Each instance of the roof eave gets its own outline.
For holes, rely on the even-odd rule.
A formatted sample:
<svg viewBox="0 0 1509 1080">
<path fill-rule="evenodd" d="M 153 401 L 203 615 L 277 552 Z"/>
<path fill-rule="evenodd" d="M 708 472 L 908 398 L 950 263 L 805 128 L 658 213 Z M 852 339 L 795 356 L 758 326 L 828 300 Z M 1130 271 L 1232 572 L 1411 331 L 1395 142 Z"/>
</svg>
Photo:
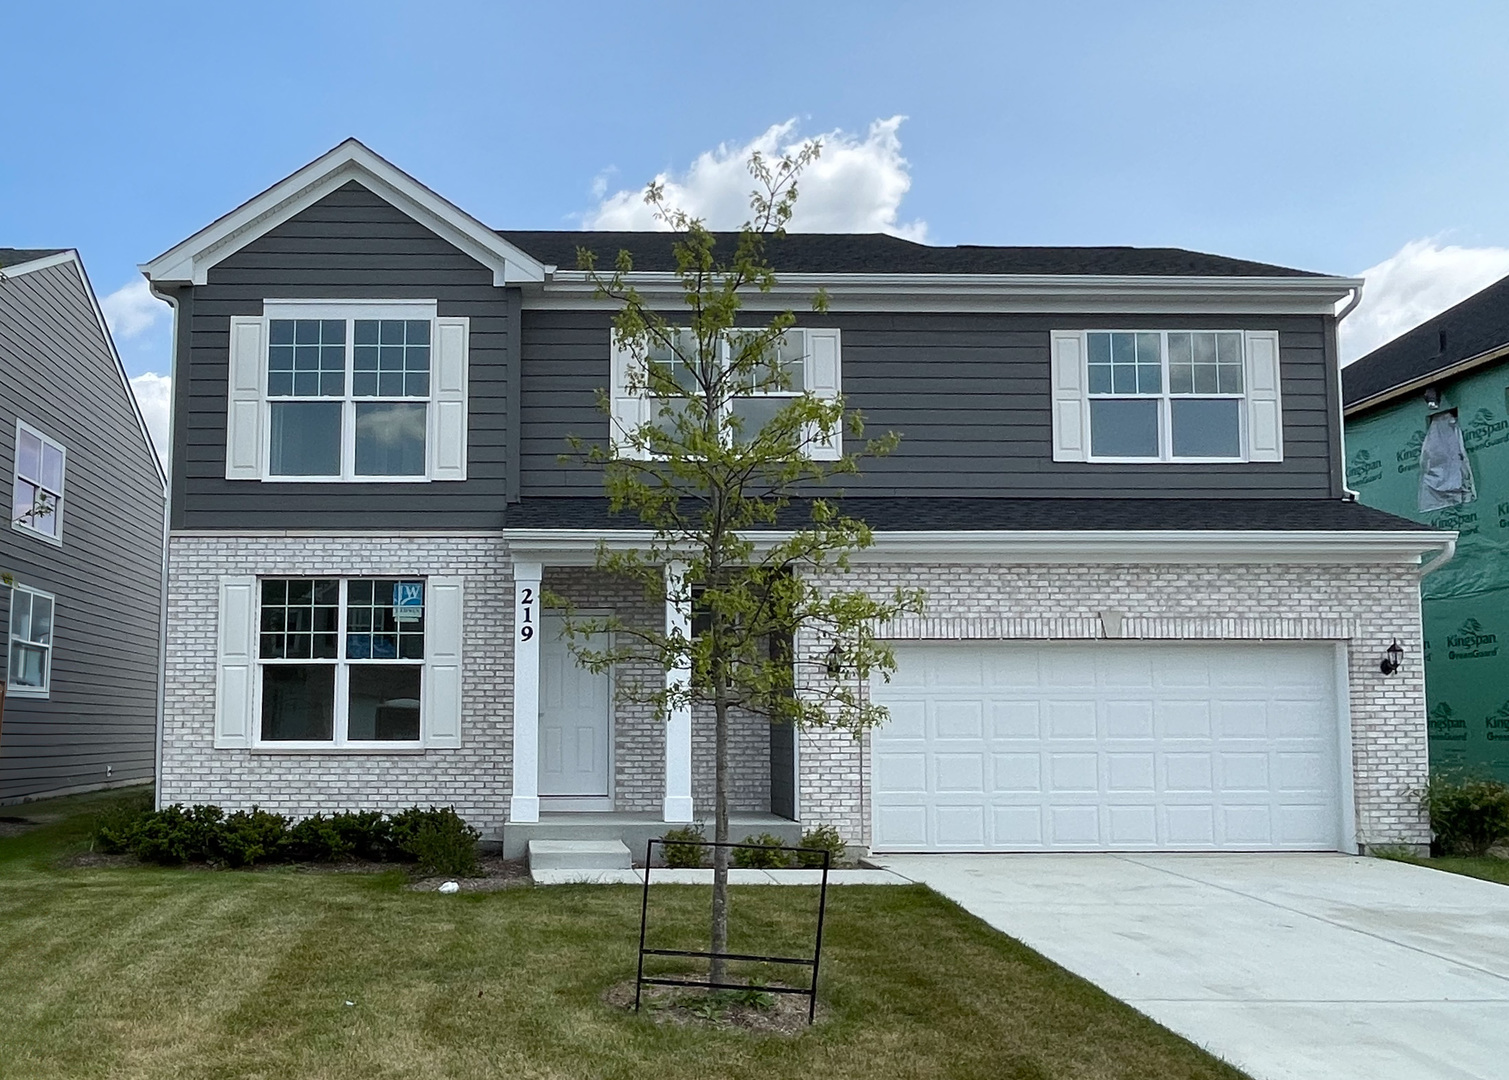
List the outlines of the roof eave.
<svg viewBox="0 0 1509 1080">
<path fill-rule="evenodd" d="M 1344 406 L 1344 416 L 1351 416 L 1366 412 L 1433 385 L 1509 357 L 1509 341 L 1492 348 L 1359 399 Z"/>
</svg>

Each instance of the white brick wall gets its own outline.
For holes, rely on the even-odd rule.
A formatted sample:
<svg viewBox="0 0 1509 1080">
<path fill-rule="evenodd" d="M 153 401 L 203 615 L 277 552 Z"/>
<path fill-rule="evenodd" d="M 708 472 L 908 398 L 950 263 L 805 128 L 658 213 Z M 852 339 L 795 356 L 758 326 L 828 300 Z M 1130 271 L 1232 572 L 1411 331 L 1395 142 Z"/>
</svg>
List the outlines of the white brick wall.
<svg viewBox="0 0 1509 1080">
<path fill-rule="evenodd" d="M 1079 639 L 1103 637 L 1101 611 L 1124 612 L 1122 637 L 1147 639 L 1322 640 L 1348 643 L 1355 796 L 1360 844 L 1428 843 L 1428 828 L 1412 792 L 1423 784 L 1428 770 L 1417 576 L 1401 565 L 1088 565 L 1084 566 L 858 565 L 850 573 L 829 578 L 835 588 L 862 589 L 878 596 L 900 586 L 926 590 L 926 614 L 887 627 L 886 636 L 897 640 L 1004 639 Z M 831 730 L 806 730 L 799 738 L 799 812 L 805 824 L 835 824 L 853 844 L 869 844 L 869 741 Z M 1378 671 L 1378 660 L 1395 636 L 1407 646 L 1403 670 L 1387 678 Z M 817 667 L 827 644 L 805 634 L 797 643 L 801 654 Z"/>
</svg>

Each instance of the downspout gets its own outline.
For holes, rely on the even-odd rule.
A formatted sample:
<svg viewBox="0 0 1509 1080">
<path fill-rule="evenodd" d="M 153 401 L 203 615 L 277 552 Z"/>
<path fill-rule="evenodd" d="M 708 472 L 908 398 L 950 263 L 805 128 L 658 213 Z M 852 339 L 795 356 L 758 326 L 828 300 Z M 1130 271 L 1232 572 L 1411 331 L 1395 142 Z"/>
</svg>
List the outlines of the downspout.
<svg viewBox="0 0 1509 1080">
<path fill-rule="evenodd" d="M 168 644 L 169 557 L 172 489 L 172 452 L 176 409 L 170 396 L 168 423 L 168 460 L 164 471 L 167 475 L 164 501 L 160 571 L 159 650 L 156 729 L 154 755 L 154 808 L 162 807 L 162 779 L 164 740 L 167 652 Z M 149 290 L 153 296 L 169 304 L 173 312 L 172 329 L 172 351 L 170 359 L 170 395 L 175 396 L 179 389 L 179 305 L 176 292 L 160 292 L 149 280 Z"/>
<path fill-rule="evenodd" d="M 1437 557 L 1421 566 L 1418 576 L 1422 578 L 1427 575 L 1434 572 L 1452 560 L 1456 551 L 1459 533 L 1452 532 Z"/>
<path fill-rule="evenodd" d="M 1351 297 L 1335 318 L 1338 342 L 1338 363 L 1336 381 L 1337 400 L 1340 414 L 1337 418 L 1340 428 L 1341 461 L 1338 463 L 1342 473 L 1342 487 L 1346 501 L 1357 502 L 1360 493 L 1346 485 L 1346 463 L 1345 404 L 1341 379 L 1341 365 L 1339 355 L 1339 328 L 1341 323 L 1360 304 L 1362 297 L 1362 287 L 1352 288 Z"/>
</svg>

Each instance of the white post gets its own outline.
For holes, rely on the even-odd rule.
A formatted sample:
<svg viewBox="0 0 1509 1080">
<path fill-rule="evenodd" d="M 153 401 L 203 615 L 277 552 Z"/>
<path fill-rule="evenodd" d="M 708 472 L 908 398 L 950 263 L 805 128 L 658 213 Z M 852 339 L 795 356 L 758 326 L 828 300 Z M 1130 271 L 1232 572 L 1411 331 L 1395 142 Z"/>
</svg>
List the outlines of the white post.
<svg viewBox="0 0 1509 1080">
<path fill-rule="evenodd" d="M 662 820 L 669 822 L 689 822 L 693 820 L 692 777 L 692 719 L 689 705 L 681 704 L 670 710 L 666 723 L 666 781 Z M 666 593 L 666 633 L 673 633 L 678 629 L 689 639 L 691 632 L 691 598 L 683 596 L 684 565 L 670 562 L 665 569 Z M 665 671 L 667 689 L 686 685 L 690 680 L 690 663 L 688 659 Z"/>
<path fill-rule="evenodd" d="M 513 655 L 513 778 L 509 817 L 513 822 L 537 822 L 539 818 L 538 773 L 540 590 L 543 564 L 537 562 L 514 562 L 515 601 Z"/>
</svg>

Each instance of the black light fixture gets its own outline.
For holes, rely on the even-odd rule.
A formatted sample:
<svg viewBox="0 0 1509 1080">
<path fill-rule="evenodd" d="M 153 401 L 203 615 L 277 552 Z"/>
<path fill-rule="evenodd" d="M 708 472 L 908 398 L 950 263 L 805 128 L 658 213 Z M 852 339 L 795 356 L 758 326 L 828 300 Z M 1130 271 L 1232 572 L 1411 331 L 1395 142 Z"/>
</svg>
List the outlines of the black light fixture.
<svg viewBox="0 0 1509 1080">
<path fill-rule="evenodd" d="M 1385 675 L 1391 675 L 1398 671 L 1402 663 L 1403 649 L 1395 638 L 1380 662 L 1380 670 Z"/>
<path fill-rule="evenodd" d="M 835 643 L 828 652 L 826 658 L 826 668 L 829 678 L 836 680 L 842 675 L 843 667 L 843 655 L 839 644 Z"/>
</svg>

